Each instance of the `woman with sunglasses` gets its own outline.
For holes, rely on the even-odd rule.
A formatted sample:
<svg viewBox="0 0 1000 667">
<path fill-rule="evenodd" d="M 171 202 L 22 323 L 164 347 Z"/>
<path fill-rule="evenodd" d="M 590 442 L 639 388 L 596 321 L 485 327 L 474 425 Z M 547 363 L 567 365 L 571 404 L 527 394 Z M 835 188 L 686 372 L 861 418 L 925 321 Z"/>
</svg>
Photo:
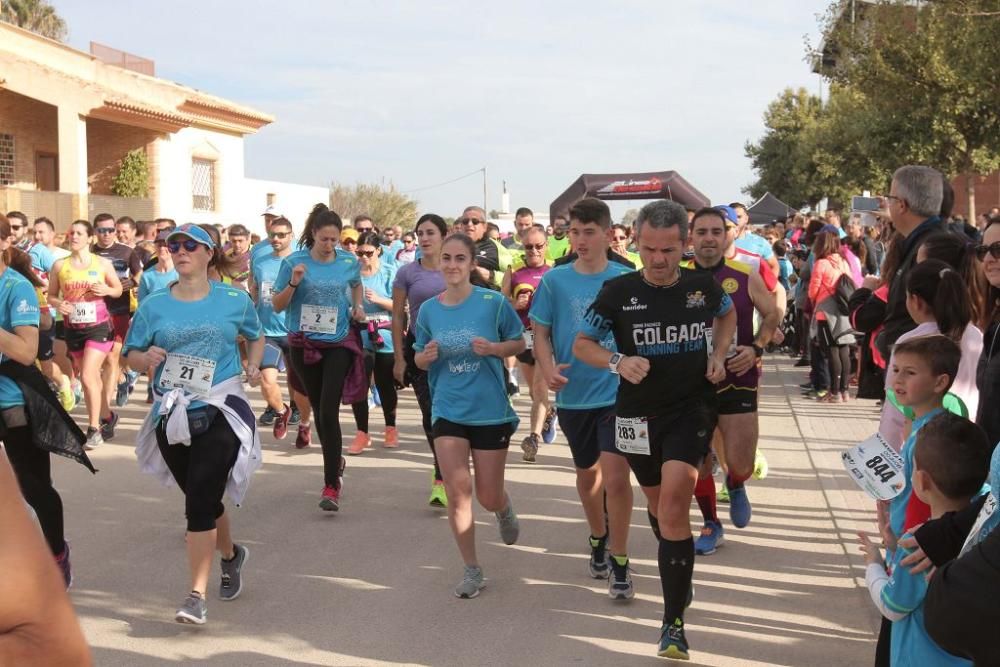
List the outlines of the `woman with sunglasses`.
<svg viewBox="0 0 1000 667">
<path fill-rule="evenodd" d="M 396 262 L 398 267 L 402 267 L 415 261 L 417 252 L 416 238 L 414 232 L 406 232 L 402 238 L 402 248 L 396 252 Z"/>
<path fill-rule="evenodd" d="M 247 374 L 252 387 L 259 383 L 263 344 L 261 324 L 247 292 L 209 279 L 209 270 L 223 260 L 222 250 L 202 227 L 187 223 L 170 232 L 165 242 L 178 275 L 176 282 L 147 296 L 139 305 L 123 348 L 133 368 L 156 368 L 154 387 L 156 401 L 139 430 L 136 451 L 141 471 L 157 475 L 165 484 L 175 481 L 184 494 L 187 523 L 187 552 L 192 588 L 174 617 L 180 623 L 204 624 L 207 619 L 206 596 L 213 552 L 220 551 L 222 572 L 219 597 L 226 602 L 238 597 L 242 589 L 242 568 L 248 557 L 247 547 L 233 543 L 229 517 L 222 500 L 226 492 L 238 507 L 246 492 L 251 474 L 261 465 L 260 439 L 241 378 L 242 369 L 236 341 L 239 335 L 249 341 Z"/>
<path fill-rule="evenodd" d="M 316 417 L 316 426 L 322 449 L 324 465 L 324 485 L 319 505 L 324 511 L 339 511 L 341 498 L 342 474 L 344 468 L 342 435 L 338 409 L 341 402 L 351 404 L 363 398 L 367 392 L 360 338 L 351 321 L 364 322 L 363 291 L 357 256 L 337 248 L 343 225 L 339 215 L 318 203 L 308 218 L 300 240 L 306 249 L 292 253 L 283 260 L 278 272 L 272 306 L 279 313 L 287 309 L 286 322 L 288 328 L 291 363 L 303 384 Z"/>
<path fill-rule="evenodd" d="M 454 591 L 457 598 L 475 598 L 484 586 L 483 572 L 476 555 L 474 522 L 472 508 L 473 479 L 469 464 L 470 453 L 475 471 L 475 492 L 480 505 L 495 514 L 501 538 L 506 545 L 515 544 L 519 535 L 519 521 L 504 486 L 505 461 L 511 435 L 516 431 L 518 417 L 507 395 L 503 359 L 525 350 L 524 327 L 511 304 L 494 290 L 473 286 L 469 276 L 475 269 L 477 247 L 470 237 L 457 233 L 444 241 L 441 251 L 441 266 L 447 289 L 437 297 L 424 302 L 416 321 L 415 364 L 428 372 L 432 395 L 433 433 L 449 499 L 449 522 L 465 566 L 463 578 Z"/>
<path fill-rule="evenodd" d="M 629 251 L 629 229 L 625 226 L 621 224 L 614 224 L 611 228 L 612 239 L 611 240 L 611 250 L 621 256 L 626 258 L 634 264 L 636 269 L 641 270 L 643 267 L 639 253 Z"/>
<path fill-rule="evenodd" d="M 392 286 L 397 273 L 395 265 L 379 261 L 384 252 L 377 235 L 372 232 L 366 232 L 360 235 L 356 252 L 359 262 L 367 321 L 361 332 L 364 349 L 366 377 L 370 384 L 373 376 L 376 389 L 379 395 L 385 424 L 384 448 L 398 448 L 398 433 L 396 427 L 396 411 L 398 399 L 393 373 L 394 357 L 391 333 L 392 311 Z M 369 432 L 369 406 L 366 398 L 352 404 L 357 430 L 356 438 L 348 450 L 348 454 L 356 455 L 372 444 Z"/>
<path fill-rule="evenodd" d="M 533 226 L 525 230 L 521 237 L 523 248 L 523 266 L 505 274 L 501 290 L 515 308 L 525 330 L 526 350 L 516 355 L 522 377 L 526 380 L 531 398 L 530 429 L 529 435 L 522 441 L 523 461 L 534 463 L 540 440 L 550 443 L 554 440 L 555 413 L 550 403 L 548 390 L 541 373 L 535 374 L 535 361 L 533 349 L 533 331 L 528 314 L 534 293 L 538 288 L 543 275 L 551 268 L 546 264 L 547 235 L 542 228 Z"/>
<path fill-rule="evenodd" d="M 981 320 L 981 327 L 984 332 L 982 354 L 979 361 L 977 372 L 977 383 L 979 390 L 979 406 L 976 421 L 986 432 L 991 443 L 1000 442 L 1000 411 L 996 408 L 1000 400 L 1000 216 L 990 218 L 983 232 L 981 245 L 977 247 L 977 255 L 982 261 L 983 272 L 988 283 L 984 314 Z"/>
<path fill-rule="evenodd" d="M 440 270 L 440 255 L 442 244 L 449 230 L 443 218 L 435 214 L 430 213 L 422 215 L 417 223 L 415 233 L 419 243 L 421 256 L 413 262 L 399 269 L 393 284 L 392 297 L 392 343 L 395 357 L 393 370 L 394 378 L 399 385 L 412 385 L 422 416 L 422 426 L 434 459 L 434 468 L 429 504 L 433 507 L 447 507 L 447 496 L 439 465 L 432 431 L 431 412 L 431 394 L 426 371 L 419 368 L 414 362 L 413 344 L 415 340 L 414 325 L 423 303 L 445 291 L 445 282 Z"/>
<path fill-rule="evenodd" d="M 107 394 L 104 390 L 101 370 L 114 344 L 114 332 L 110 313 L 105 297 L 119 298 L 124 290 L 111 262 L 91 252 L 91 241 L 94 236 L 94 227 L 87 220 L 78 220 L 71 225 L 69 234 L 70 256 L 57 261 L 49 275 L 48 302 L 63 315 L 66 344 L 78 375 L 82 381 L 88 416 L 88 423 L 86 449 L 93 449 L 102 444 L 105 438 L 113 437 L 113 418 Z"/>
</svg>

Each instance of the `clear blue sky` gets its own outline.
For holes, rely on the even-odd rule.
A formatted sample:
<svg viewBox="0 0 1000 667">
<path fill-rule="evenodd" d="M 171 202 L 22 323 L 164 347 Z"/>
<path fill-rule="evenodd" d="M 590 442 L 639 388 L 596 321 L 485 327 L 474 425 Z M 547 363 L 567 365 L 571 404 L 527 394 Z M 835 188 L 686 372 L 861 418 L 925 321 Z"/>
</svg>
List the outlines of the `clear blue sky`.
<svg viewBox="0 0 1000 667">
<path fill-rule="evenodd" d="M 762 112 L 786 85 L 820 89 L 804 58 L 806 36 L 816 42 L 818 17 L 829 0 L 619 2 L 511 0 L 501 2 L 351 0 L 266 2 L 225 0 L 123 3 L 118 0 L 51 0 L 69 25 L 71 45 L 87 51 L 90 39 L 153 59 L 160 76 L 272 113 L 277 121 L 246 141 L 247 176 L 320 185 L 387 179 L 404 191 L 442 182 L 484 166 L 489 169 L 490 208 L 500 208 L 500 180 L 507 179 L 514 207 L 526 205 L 541 211 L 581 173 L 675 169 L 716 202 L 743 198 L 739 190 L 753 179 L 742 145 L 762 135 Z M 482 177 L 472 177 L 449 186 L 414 193 L 422 210 L 451 215 L 482 199 Z"/>
</svg>

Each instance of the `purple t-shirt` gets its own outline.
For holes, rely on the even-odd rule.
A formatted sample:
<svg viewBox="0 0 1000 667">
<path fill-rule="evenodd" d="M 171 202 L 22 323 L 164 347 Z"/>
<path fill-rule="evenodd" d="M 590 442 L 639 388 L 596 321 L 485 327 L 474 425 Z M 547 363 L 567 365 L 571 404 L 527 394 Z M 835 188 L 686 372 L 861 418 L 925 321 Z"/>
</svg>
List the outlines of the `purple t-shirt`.
<svg viewBox="0 0 1000 667">
<path fill-rule="evenodd" d="M 418 260 L 399 268 L 393 283 L 393 289 L 403 289 L 407 295 L 407 301 L 410 311 L 410 323 L 416 322 L 420 307 L 427 300 L 440 294 L 447 288 L 441 271 L 424 269 L 420 260 Z"/>
</svg>

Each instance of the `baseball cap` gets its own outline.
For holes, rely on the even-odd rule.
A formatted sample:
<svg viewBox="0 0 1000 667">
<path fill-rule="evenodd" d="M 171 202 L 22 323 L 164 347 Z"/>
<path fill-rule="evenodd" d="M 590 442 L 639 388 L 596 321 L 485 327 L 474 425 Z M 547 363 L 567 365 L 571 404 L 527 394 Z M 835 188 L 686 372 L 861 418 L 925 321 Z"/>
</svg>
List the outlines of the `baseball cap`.
<svg viewBox="0 0 1000 667">
<path fill-rule="evenodd" d="M 265 210 L 261 215 L 269 215 L 277 217 L 281 217 L 283 215 L 279 211 L 276 206 L 270 205 L 272 206 L 267 206 Z"/>
<path fill-rule="evenodd" d="M 738 225 L 738 217 L 734 208 L 727 205 L 719 205 L 714 207 L 714 208 L 722 213 L 726 221 L 727 225 Z"/>
<path fill-rule="evenodd" d="M 178 227 L 170 232 L 167 238 L 168 241 L 173 238 L 179 236 L 184 236 L 193 240 L 205 246 L 210 249 L 214 249 L 216 246 L 212 239 L 205 230 L 194 224 L 190 223 L 186 223 Z"/>
<path fill-rule="evenodd" d="M 341 235 L 341 242 L 348 240 L 358 241 L 359 235 L 358 231 L 353 228 L 347 228 L 342 230 Z"/>
</svg>

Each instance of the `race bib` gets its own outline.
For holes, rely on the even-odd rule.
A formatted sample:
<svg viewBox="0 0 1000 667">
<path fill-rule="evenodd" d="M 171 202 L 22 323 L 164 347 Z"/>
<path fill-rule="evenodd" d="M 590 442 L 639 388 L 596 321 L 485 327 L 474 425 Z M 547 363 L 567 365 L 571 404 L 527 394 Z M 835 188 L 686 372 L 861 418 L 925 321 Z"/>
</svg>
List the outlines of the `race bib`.
<svg viewBox="0 0 1000 667">
<path fill-rule="evenodd" d="M 533 350 L 533 331 L 526 329 L 523 333 L 523 338 L 526 344 L 526 350 Z"/>
<path fill-rule="evenodd" d="M 73 324 L 95 324 L 97 320 L 97 303 L 86 301 L 73 303 L 73 312 L 70 318 Z"/>
<path fill-rule="evenodd" d="M 645 455 L 650 455 L 650 445 L 647 418 L 643 417 L 631 418 L 616 417 L 616 447 L 620 452 Z"/>
<path fill-rule="evenodd" d="M 713 341 L 714 332 L 712 327 L 706 327 L 704 331 L 706 344 L 706 348 L 708 356 L 712 356 L 714 348 Z M 737 339 L 736 332 L 734 332 L 733 337 L 726 355 L 727 359 L 737 354 L 736 348 L 737 346 Z"/>
<path fill-rule="evenodd" d="M 302 332 L 308 332 L 326 334 L 333 334 L 337 331 L 338 313 L 337 308 L 333 307 L 308 304 L 303 304 L 301 308 L 300 323 L 300 328 Z"/>
<path fill-rule="evenodd" d="M 876 433 L 858 445 L 842 453 L 842 460 L 844 467 L 860 488 L 877 500 L 888 501 L 899 495 L 905 487 L 904 470 L 904 462 L 900 455 L 893 450 L 880 434 Z"/>
<path fill-rule="evenodd" d="M 262 303 L 271 304 L 274 293 L 274 285 L 273 281 L 263 281 L 260 286 L 260 293 L 259 298 Z"/>
<path fill-rule="evenodd" d="M 998 503 L 996 497 L 992 491 L 988 495 L 966 540 L 959 555 L 963 555 L 973 547 L 979 540 L 979 534 L 983 528 L 988 519 L 996 512 Z"/>
<path fill-rule="evenodd" d="M 177 388 L 203 398 L 207 397 L 211 392 L 216 364 L 213 360 L 182 354 L 169 353 L 165 361 L 160 375 L 159 386 L 167 391 Z"/>
</svg>

